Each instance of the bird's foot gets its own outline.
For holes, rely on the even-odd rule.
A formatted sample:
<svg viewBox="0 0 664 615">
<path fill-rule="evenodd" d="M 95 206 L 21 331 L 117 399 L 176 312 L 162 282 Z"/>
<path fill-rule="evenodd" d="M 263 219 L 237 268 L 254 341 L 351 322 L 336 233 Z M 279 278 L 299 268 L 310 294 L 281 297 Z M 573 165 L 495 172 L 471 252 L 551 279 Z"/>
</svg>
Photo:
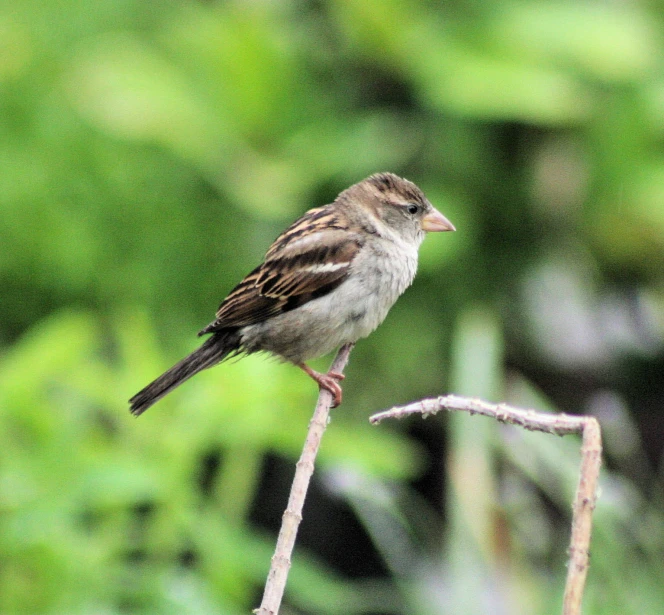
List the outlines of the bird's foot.
<svg viewBox="0 0 664 615">
<path fill-rule="evenodd" d="M 298 366 L 305 371 L 311 378 L 317 382 L 320 388 L 328 391 L 333 395 L 332 408 L 336 408 L 341 404 L 342 398 L 342 390 L 338 382 L 346 377 L 342 374 L 331 371 L 327 373 L 321 373 L 314 370 L 305 364 L 303 363 Z"/>
</svg>

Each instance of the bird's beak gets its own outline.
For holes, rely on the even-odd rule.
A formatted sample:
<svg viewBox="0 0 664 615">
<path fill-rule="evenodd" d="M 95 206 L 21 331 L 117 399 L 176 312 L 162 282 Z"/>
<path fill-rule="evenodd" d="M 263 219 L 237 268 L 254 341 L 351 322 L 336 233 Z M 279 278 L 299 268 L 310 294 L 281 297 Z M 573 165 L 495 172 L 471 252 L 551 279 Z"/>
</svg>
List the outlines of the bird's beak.
<svg viewBox="0 0 664 615">
<path fill-rule="evenodd" d="M 456 230 L 453 224 L 438 211 L 434 207 L 431 212 L 424 216 L 421 221 L 421 227 L 423 231 L 430 232 L 453 231 Z"/>
</svg>

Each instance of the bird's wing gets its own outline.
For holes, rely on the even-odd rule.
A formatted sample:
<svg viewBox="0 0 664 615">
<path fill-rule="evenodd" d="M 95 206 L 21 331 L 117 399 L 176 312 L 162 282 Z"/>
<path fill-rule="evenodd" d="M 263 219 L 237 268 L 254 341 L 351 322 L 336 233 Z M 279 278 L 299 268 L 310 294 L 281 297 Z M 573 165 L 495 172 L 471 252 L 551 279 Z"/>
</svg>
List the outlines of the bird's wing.
<svg viewBox="0 0 664 615">
<path fill-rule="evenodd" d="M 313 299 L 326 295 L 342 283 L 347 276 L 352 262 L 362 245 L 361 235 L 349 229 L 349 225 L 339 214 L 329 207 L 311 210 L 280 235 L 267 252 L 264 262 L 247 276 L 228 296 L 222 303 L 216 315 L 216 320 L 201 331 L 200 335 L 224 329 L 240 327 L 257 323 L 298 307 Z"/>
</svg>

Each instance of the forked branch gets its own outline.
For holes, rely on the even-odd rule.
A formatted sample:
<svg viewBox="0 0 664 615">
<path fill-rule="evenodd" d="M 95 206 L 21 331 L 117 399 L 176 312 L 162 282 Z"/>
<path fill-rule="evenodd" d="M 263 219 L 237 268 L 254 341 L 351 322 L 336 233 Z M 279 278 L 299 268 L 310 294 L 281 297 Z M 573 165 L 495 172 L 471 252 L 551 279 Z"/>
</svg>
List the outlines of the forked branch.
<svg viewBox="0 0 664 615">
<path fill-rule="evenodd" d="M 561 436 L 572 434 L 582 434 L 580 475 L 574 502 L 569 553 L 570 558 L 563 602 L 563 615 L 580 615 L 583 592 L 587 575 L 593 511 L 595 507 L 602 450 L 600 425 L 594 417 L 544 413 L 516 408 L 503 404 L 491 404 L 480 400 L 450 395 L 442 397 L 423 400 L 375 414 L 369 419 L 374 425 L 387 418 L 401 418 L 416 413 L 426 415 L 434 414 L 442 410 L 460 411 L 492 417 L 500 422 L 513 424 L 534 431 L 540 431 Z"/>
</svg>

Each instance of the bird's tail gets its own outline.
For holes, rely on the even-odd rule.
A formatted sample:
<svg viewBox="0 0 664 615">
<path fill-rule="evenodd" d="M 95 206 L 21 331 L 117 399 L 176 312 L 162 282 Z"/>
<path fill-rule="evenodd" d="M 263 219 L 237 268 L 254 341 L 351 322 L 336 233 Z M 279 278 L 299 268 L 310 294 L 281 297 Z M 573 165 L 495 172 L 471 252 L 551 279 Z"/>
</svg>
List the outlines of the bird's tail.
<svg viewBox="0 0 664 615">
<path fill-rule="evenodd" d="M 222 361 L 230 355 L 239 351 L 240 347 L 240 337 L 237 331 L 216 332 L 204 342 L 199 348 L 183 359 L 140 391 L 129 400 L 130 406 L 130 411 L 134 416 L 138 416 L 164 396 L 197 373 Z"/>
</svg>

